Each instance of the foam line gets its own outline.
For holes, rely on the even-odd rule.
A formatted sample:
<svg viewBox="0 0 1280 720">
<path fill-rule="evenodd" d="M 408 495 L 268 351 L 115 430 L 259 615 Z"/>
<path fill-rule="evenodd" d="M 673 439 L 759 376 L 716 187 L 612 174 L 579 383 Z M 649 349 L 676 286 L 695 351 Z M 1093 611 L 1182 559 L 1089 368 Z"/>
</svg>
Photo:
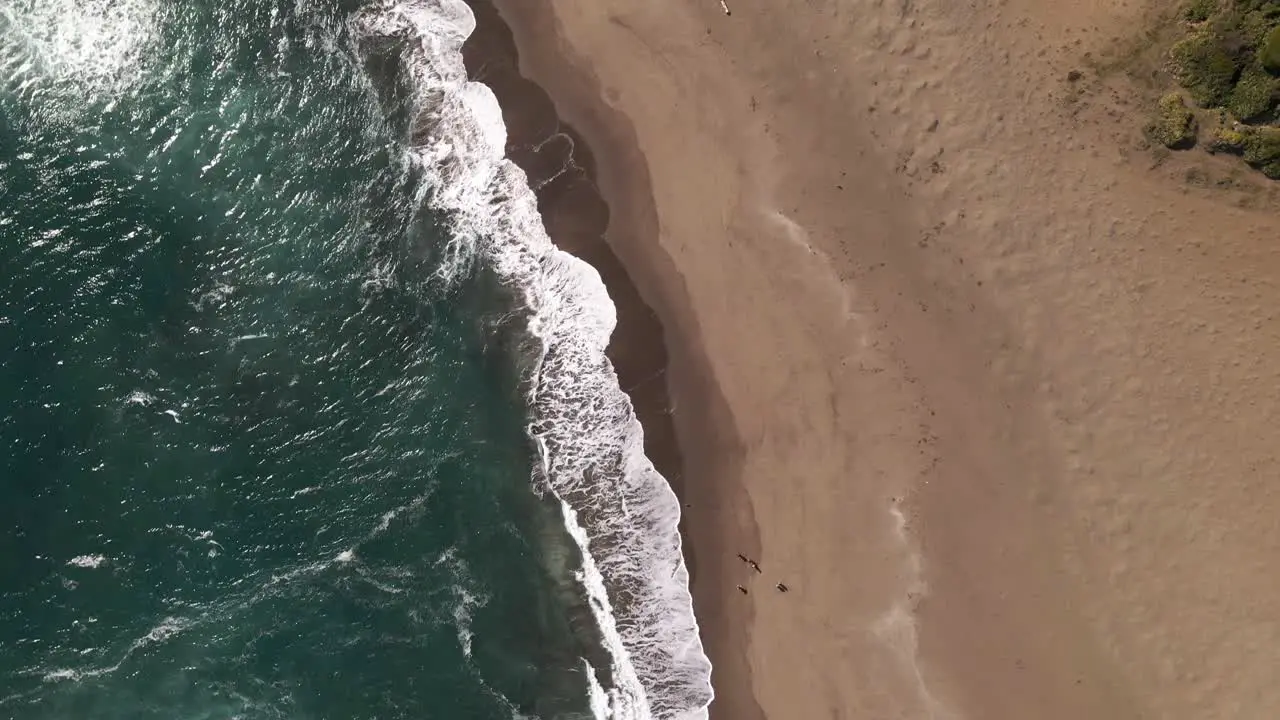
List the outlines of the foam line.
<svg viewBox="0 0 1280 720">
<path fill-rule="evenodd" d="M 428 177 L 428 202 L 451 219 L 453 236 L 445 257 L 470 256 L 518 297 L 536 351 L 528 369 L 531 434 L 541 457 L 536 481 L 563 502 L 566 527 L 585 555 L 580 577 L 611 659 L 610 687 L 592 687 L 592 702 L 598 718 L 684 720 L 705 719 L 712 696 L 709 662 L 699 639 L 677 527 L 680 509 L 674 493 L 643 452 L 643 431 L 604 351 L 616 323 L 615 309 L 597 272 L 586 263 L 556 248 L 545 231 L 535 195 L 522 171 L 505 157 L 506 130 L 495 96 L 485 85 L 468 81 L 460 49 L 476 25 L 471 12 L 461 0 L 379 0 L 353 18 L 354 38 L 391 37 L 409 41 L 405 59 L 412 83 L 418 126 L 432 130 L 409 150 Z"/>
</svg>

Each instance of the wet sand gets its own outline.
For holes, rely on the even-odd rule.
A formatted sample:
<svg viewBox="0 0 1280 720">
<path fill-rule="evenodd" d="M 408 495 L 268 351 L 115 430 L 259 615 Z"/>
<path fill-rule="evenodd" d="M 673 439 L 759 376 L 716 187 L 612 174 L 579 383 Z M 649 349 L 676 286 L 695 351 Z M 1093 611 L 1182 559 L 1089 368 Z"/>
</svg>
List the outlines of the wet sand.
<svg viewBox="0 0 1280 720">
<path fill-rule="evenodd" d="M 697 340 L 672 334 L 680 348 L 674 378 L 669 374 L 668 335 L 652 304 L 672 308 L 688 302 L 678 284 L 670 282 L 675 270 L 649 251 L 658 221 L 648 192 L 649 178 L 625 118 L 613 117 L 604 122 L 580 117 L 577 121 L 590 124 L 598 142 L 609 149 L 602 171 L 583 136 L 561 116 L 544 88 L 521 74 L 518 51 L 509 26 L 492 3 L 468 0 L 478 26 L 463 48 L 469 76 L 489 86 L 498 98 L 508 130 L 508 156 L 528 174 L 549 234 L 559 247 L 590 263 L 599 272 L 617 309 L 618 325 L 607 353 L 645 431 L 645 452 L 685 504 L 681 528 L 704 644 L 709 654 L 718 658 L 717 673 L 727 673 L 734 666 L 747 673 L 740 630 L 750 619 L 750 603 L 725 603 L 724 587 L 733 588 L 743 567 L 735 554 L 760 550 L 750 531 L 731 546 L 721 543 L 718 528 L 725 522 L 751 522 L 744 492 L 732 484 L 741 456 L 740 444 Z M 682 453 L 674 422 L 677 408 L 670 391 L 679 383 L 679 418 L 699 430 L 683 439 L 698 446 L 693 455 Z M 643 296 L 631 276 L 641 276 L 650 286 Z M 619 260 L 619 247 L 631 252 L 626 266 Z M 705 533 L 693 529 L 703 522 L 712 529 Z M 686 477 L 700 478 L 698 483 L 686 483 Z"/>
<path fill-rule="evenodd" d="M 1280 706 L 1280 575 L 1280 498 L 1275 489 L 1280 409 L 1280 228 L 1275 189 L 1210 157 L 1156 155 L 1139 144 L 1146 88 L 1115 69 L 1129 31 L 1154 21 L 1142 2 L 737 1 L 728 17 L 717 2 L 562 0 L 552 5 L 497 0 L 505 26 L 478 2 L 481 29 L 468 52 L 472 74 L 494 87 L 508 117 L 512 156 L 536 178 L 553 178 L 538 193 L 552 238 L 600 268 L 620 313 L 612 354 L 645 426 L 648 452 L 688 505 L 683 527 L 694 576 L 694 601 L 714 670 L 716 720 L 763 718 L 1246 718 Z M 572 173 L 548 149 L 575 147 Z M 759 560 L 760 575 L 737 559 L 737 552 Z"/>
</svg>

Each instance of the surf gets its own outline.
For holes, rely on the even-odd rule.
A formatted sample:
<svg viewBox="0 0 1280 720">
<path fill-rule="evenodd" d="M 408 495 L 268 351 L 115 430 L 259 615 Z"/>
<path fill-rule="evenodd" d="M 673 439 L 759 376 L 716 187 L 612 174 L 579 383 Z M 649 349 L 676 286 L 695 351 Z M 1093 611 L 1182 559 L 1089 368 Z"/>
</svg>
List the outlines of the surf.
<svg viewBox="0 0 1280 720">
<path fill-rule="evenodd" d="M 537 452 L 534 486 L 561 502 L 565 528 L 583 553 L 577 575 L 609 657 L 610 668 L 588 668 L 592 708 L 597 718 L 684 720 L 705 718 L 713 695 L 710 683 L 711 666 L 700 641 L 678 529 L 680 507 L 673 491 L 643 452 L 643 430 L 605 352 L 616 323 L 616 311 L 595 268 L 555 247 L 547 234 L 525 174 L 505 156 L 506 130 L 497 101 L 488 87 L 468 79 L 460 49 L 475 28 L 475 17 L 461 0 L 387 0 L 365 6 L 350 19 L 354 51 L 368 63 L 366 48 L 385 40 L 400 43 L 402 70 L 408 78 L 410 126 L 421 130 L 406 138 L 407 152 L 426 178 L 425 201 L 448 218 L 451 236 L 441 271 L 445 282 L 476 267 L 493 276 L 511 297 L 522 319 L 527 351 L 522 372 L 530 413 L 528 433 Z"/>
</svg>

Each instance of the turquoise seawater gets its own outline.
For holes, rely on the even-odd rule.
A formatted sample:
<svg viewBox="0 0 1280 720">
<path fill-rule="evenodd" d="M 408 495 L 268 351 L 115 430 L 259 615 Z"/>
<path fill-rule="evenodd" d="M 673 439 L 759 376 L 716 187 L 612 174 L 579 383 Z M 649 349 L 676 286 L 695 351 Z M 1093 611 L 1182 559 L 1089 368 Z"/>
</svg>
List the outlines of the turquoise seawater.
<svg viewBox="0 0 1280 720">
<path fill-rule="evenodd" d="M 389 124 L 347 34 L 355 2 L 258 0 L 6 0 L 0 6 L 0 611 L 0 717 L 21 719 L 446 718 L 579 717 L 588 711 L 585 660 L 598 652 L 571 578 L 577 556 L 556 504 L 534 492 L 527 409 L 507 345 L 493 338 L 502 309 L 478 279 L 440 279 L 448 224 L 424 208 L 418 174 L 405 159 L 402 129 Z"/>
</svg>

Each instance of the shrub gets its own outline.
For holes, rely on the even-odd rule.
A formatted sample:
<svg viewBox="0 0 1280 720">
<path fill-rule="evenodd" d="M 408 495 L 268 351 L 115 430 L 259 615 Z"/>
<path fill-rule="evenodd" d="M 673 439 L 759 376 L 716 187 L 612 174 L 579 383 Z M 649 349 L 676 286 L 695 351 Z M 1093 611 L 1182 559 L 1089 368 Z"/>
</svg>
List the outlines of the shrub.
<svg viewBox="0 0 1280 720">
<path fill-rule="evenodd" d="M 1260 47 L 1257 56 L 1260 63 L 1265 69 L 1274 74 L 1280 74 L 1280 26 L 1276 26 L 1267 34 Z"/>
<path fill-rule="evenodd" d="M 1243 152 L 1245 141 L 1245 134 L 1239 130 L 1220 126 L 1213 130 L 1208 147 L 1209 152 L 1239 154 Z"/>
<path fill-rule="evenodd" d="M 1232 89 L 1227 102 L 1227 109 L 1240 120 L 1250 120 L 1270 111 L 1275 105 L 1277 91 L 1280 87 L 1280 82 L 1258 66 L 1250 65 L 1243 72 Z"/>
<path fill-rule="evenodd" d="M 1146 135 L 1151 141 L 1172 149 L 1187 148 L 1195 143 L 1195 118 L 1178 93 L 1170 93 L 1160 99 L 1156 115 L 1146 128 Z"/>
<path fill-rule="evenodd" d="M 1238 26 L 1235 28 L 1238 36 L 1250 49 L 1257 49 L 1263 44 L 1267 35 L 1277 23 L 1263 12 L 1250 12 L 1240 18 Z"/>
<path fill-rule="evenodd" d="M 1280 177 L 1280 128 L 1267 128 L 1251 129 L 1245 133 L 1244 144 L 1244 159 L 1251 165 L 1262 170 L 1269 177 L 1275 178 Z"/>
<path fill-rule="evenodd" d="M 1183 16 L 1187 21 L 1196 23 L 1205 21 L 1218 9 L 1218 0 L 1190 0 L 1183 10 Z"/>
<path fill-rule="evenodd" d="M 1235 0 L 1235 4 L 1239 10 L 1246 12 L 1259 11 L 1270 12 L 1276 5 L 1275 0 Z"/>
<path fill-rule="evenodd" d="M 1233 7 L 1213 16 L 1207 24 L 1203 32 L 1228 56 L 1236 59 L 1237 63 L 1246 50 L 1255 46 L 1261 37 L 1261 33 L 1270 27 L 1257 13 L 1242 13 Z"/>
<path fill-rule="evenodd" d="M 1237 60 L 1226 52 L 1212 35 L 1199 33 L 1176 43 L 1170 51 L 1173 74 L 1187 90 L 1195 102 L 1203 107 L 1218 107 L 1225 103 L 1230 93 L 1237 66 Z"/>
</svg>

